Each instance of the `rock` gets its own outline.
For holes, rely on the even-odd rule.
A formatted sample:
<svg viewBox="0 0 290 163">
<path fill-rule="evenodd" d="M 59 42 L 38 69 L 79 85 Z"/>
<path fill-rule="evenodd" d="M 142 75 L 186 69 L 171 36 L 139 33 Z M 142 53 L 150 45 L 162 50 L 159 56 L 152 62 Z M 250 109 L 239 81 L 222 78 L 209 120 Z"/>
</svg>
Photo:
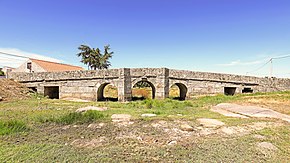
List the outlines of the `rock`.
<svg viewBox="0 0 290 163">
<path fill-rule="evenodd" d="M 221 114 L 226 113 L 223 115 L 229 114 L 227 115 L 232 115 L 236 114 L 236 115 L 252 117 L 263 118 L 274 118 L 281 119 L 290 123 L 290 116 L 285 114 L 280 113 L 267 108 L 264 108 L 256 106 L 244 106 L 235 104 L 225 103 L 221 103 L 217 105 L 211 110 L 217 112 L 217 110 L 220 111 Z"/>
<path fill-rule="evenodd" d="M 260 135 L 256 134 L 252 136 L 254 137 L 252 138 L 261 139 L 265 139 L 267 137 Z"/>
<path fill-rule="evenodd" d="M 0 101 L 4 100 L 3 99 L 0 95 Z"/>
<path fill-rule="evenodd" d="M 113 122 L 130 122 L 131 116 L 132 115 L 126 114 L 113 114 L 111 117 Z"/>
<path fill-rule="evenodd" d="M 199 133 L 200 136 L 205 136 L 213 134 L 216 134 L 216 131 L 210 128 L 204 128 L 200 130 Z"/>
<path fill-rule="evenodd" d="M 191 126 L 187 124 L 183 124 L 180 126 L 182 131 L 194 131 L 194 128 Z"/>
<path fill-rule="evenodd" d="M 153 114 L 147 113 L 149 114 L 142 114 L 141 117 L 155 117 L 156 115 L 157 114 Z"/>
<path fill-rule="evenodd" d="M 169 145 L 173 145 L 177 144 L 177 141 L 171 141 L 167 144 Z"/>
<path fill-rule="evenodd" d="M 264 154 L 272 153 L 278 150 L 278 148 L 271 143 L 267 142 L 261 142 L 257 144 L 257 147 L 260 151 L 261 152 Z"/>
<path fill-rule="evenodd" d="M 102 107 L 88 106 L 86 107 L 77 109 L 75 112 L 85 112 L 89 110 L 102 111 L 108 110 L 108 108 L 107 107 L 103 107 L 102 109 Z"/>
<path fill-rule="evenodd" d="M 235 134 L 237 132 L 232 128 L 228 127 L 224 127 L 220 129 L 222 130 L 221 131 L 226 134 L 229 135 Z"/>
<path fill-rule="evenodd" d="M 220 121 L 215 119 L 204 118 L 200 118 L 196 120 L 198 121 L 198 122 L 205 127 L 217 127 L 225 125 L 226 124 Z"/>
<path fill-rule="evenodd" d="M 218 106 L 220 105 L 218 105 L 216 106 L 211 109 L 210 110 L 210 111 L 218 113 L 228 117 L 245 118 L 249 118 L 249 117 L 239 114 L 234 113 L 220 108 Z"/>
<path fill-rule="evenodd" d="M 66 130 L 70 128 L 70 125 L 67 125 L 61 128 L 64 130 Z"/>
<path fill-rule="evenodd" d="M 93 124 L 89 124 L 87 128 L 98 129 L 102 128 L 105 124 L 103 123 L 95 124 L 97 123 L 91 123 Z"/>
</svg>

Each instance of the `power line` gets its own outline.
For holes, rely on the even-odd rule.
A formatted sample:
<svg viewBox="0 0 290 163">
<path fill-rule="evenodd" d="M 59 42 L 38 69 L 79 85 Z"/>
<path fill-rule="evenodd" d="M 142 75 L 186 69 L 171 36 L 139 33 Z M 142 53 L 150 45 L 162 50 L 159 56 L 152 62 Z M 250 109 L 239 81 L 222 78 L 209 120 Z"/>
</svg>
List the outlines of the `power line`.
<svg viewBox="0 0 290 163">
<path fill-rule="evenodd" d="M 23 58 L 17 57 L 19 58 L 13 58 L 12 56 L 8 56 L 4 55 L 2 57 L 0 53 L 0 59 L 3 60 L 1 59 L 7 60 L 14 61 L 18 60 L 16 61 L 24 61 L 22 60 L 26 59 L 28 58 Z"/>
<path fill-rule="evenodd" d="M 287 55 L 275 57 L 272 57 L 264 64 L 256 69 L 255 69 L 252 71 L 246 72 L 246 74 L 251 73 L 257 71 L 261 69 L 269 63 L 271 64 L 270 75 L 271 78 L 272 76 L 272 70 L 273 72 L 272 68 L 273 70 L 272 66 L 273 67 L 272 63 L 273 65 L 273 60 L 284 59 L 285 58 L 289 58 L 290 56 L 290 54 Z"/>
<path fill-rule="evenodd" d="M 1 52 L 0 53 L 1 54 L 2 54 L 15 57 L 26 58 L 30 58 L 28 57 L 27 57 L 19 55 L 9 53 Z"/>
<path fill-rule="evenodd" d="M 270 58 L 272 59 L 280 59 L 289 58 L 290 56 L 290 55 L 284 55 L 286 56 L 275 57 Z"/>
<path fill-rule="evenodd" d="M 269 60 L 264 64 L 256 69 L 252 70 L 253 71 L 246 72 L 246 74 L 251 73 L 257 71 L 261 69 L 265 66 L 270 62 L 271 62 L 271 59 Z"/>
</svg>

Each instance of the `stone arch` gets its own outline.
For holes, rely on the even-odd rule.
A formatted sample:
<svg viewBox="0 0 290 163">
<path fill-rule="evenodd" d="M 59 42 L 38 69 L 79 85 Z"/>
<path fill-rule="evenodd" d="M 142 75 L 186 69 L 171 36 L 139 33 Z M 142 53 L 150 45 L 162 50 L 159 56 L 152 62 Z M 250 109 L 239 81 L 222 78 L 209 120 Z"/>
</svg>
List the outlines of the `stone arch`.
<svg viewBox="0 0 290 163">
<path fill-rule="evenodd" d="M 97 101 L 108 101 L 106 100 L 111 101 L 118 101 L 118 98 L 115 99 L 111 98 L 107 99 L 109 98 L 104 97 L 104 90 L 106 86 L 111 85 L 115 87 L 116 89 L 117 87 L 115 85 L 109 82 L 107 82 L 102 84 L 98 87 L 97 94 Z"/>
<path fill-rule="evenodd" d="M 155 99 L 156 89 L 153 83 L 150 81 L 146 79 L 140 79 L 142 80 L 138 80 L 134 82 L 132 82 L 132 92 L 133 90 L 133 89 L 136 85 L 137 83 L 144 82 L 148 84 L 151 88 L 152 90 L 152 94 L 151 95 L 152 99 Z M 132 96 L 134 99 L 133 95 L 133 91 L 132 94 Z"/>
<path fill-rule="evenodd" d="M 187 92 L 188 90 L 186 85 L 182 83 L 176 83 L 172 84 L 170 88 L 175 85 L 179 88 L 179 97 L 176 98 L 179 100 L 185 100 L 186 98 Z"/>
</svg>

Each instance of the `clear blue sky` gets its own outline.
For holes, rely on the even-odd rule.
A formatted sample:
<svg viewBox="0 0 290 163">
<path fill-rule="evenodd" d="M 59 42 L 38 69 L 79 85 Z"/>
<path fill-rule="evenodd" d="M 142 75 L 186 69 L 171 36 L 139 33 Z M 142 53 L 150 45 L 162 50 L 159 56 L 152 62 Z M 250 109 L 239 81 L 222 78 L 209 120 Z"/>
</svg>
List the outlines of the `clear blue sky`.
<svg viewBox="0 0 290 163">
<path fill-rule="evenodd" d="M 49 0 L 45 1 L 39 0 L 0 0 L 0 50 L 14 49 L 55 58 L 67 63 L 83 66 L 76 55 L 78 45 L 85 44 L 95 47 L 102 47 L 106 44 L 110 44 L 112 49 L 115 53 L 111 61 L 112 68 L 131 67 L 163 67 L 201 71 L 222 72 L 227 73 L 242 74 L 260 67 L 272 57 L 290 54 L 290 0 L 284 0 Z M 274 60 L 273 68 L 275 76 L 290 77 L 290 58 Z M 251 74 L 264 76 L 269 74 L 269 64 L 260 70 Z"/>
</svg>

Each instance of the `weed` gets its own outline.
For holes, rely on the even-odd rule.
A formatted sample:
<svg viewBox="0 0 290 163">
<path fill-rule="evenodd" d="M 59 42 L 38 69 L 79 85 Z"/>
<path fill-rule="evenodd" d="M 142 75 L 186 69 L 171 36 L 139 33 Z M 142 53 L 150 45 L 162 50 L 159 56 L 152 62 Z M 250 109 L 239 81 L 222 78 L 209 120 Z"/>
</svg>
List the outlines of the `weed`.
<svg viewBox="0 0 290 163">
<path fill-rule="evenodd" d="M 69 124 L 78 123 L 82 124 L 85 123 L 89 123 L 93 122 L 97 120 L 102 120 L 106 118 L 107 116 L 104 114 L 98 111 L 89 110 L 84 113 L 81 113 L 75 112 L 67 114 L 58 118 L 51 118 L 50 121 L 62 124 Z"/>
<path fill-rule="evenodd" d="M 28 128 L 24 122 L 17 120 L 8 120 L 10 121 L 2 122 L 0 120 L 0 135 L 4 135 L 20 132 L 27 131 L 28 129 Z"/>
<path fill-rule="evenodd" d="M 144 101 L 146 109 L 152 109 L 153 107 L 153 100 L 149 99 L 147 99 Z"/>
</svg>

